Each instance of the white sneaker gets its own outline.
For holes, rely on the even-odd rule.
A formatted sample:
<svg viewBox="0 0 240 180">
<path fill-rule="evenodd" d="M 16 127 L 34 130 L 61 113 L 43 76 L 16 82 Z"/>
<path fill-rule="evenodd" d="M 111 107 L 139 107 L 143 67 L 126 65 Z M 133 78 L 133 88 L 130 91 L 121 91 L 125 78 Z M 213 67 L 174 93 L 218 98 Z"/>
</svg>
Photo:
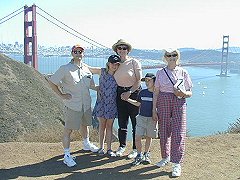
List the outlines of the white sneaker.
<svg viewBox="0 0 240 180">
<path fill-rule="evenodd" d="M 134 150 L 130 152 L 128 156 L 129 159 L 136 158 L 137 154 L 138 154 L 136 149 L 132 149 Z"/>
<path fill-rule="evenodd" d="M 150 153 L 149 152 L 145 152 L 143 156 L 143 164 L 151 164 L 150 155 Z"/>
<path fill-rule="evenodd" d="M 173 166 L 172 172 L 172 176 L 175 177 L 177 177 L 181 176 L 181 165 L 179 163 L 175 163 Z"/>
<path fill-rule="evenodd" d="M 125 147 L 119 147 L 115 154 L 117 155 L 115 156 L 122 156 L 125 151 Z"/>
<path fill-rule="evenodd" d="M 161 167 L 165 166 L 166 165 L 170 162 L 170 157 L 168 157 L 161 160 L 161 161 L 156 164 L 156 166 Z"/>
<path fill-rule="evenodd" d="M 91 151 L 95 153 L 96 152 L 98 152 L 99 148 L 93 144 L 89 142 L 90 143 L 83 143 L 83 147 L 84 145 L 83 150 L 87 151 Z"/>
<path fill-rule="evenodd" d="M 68 167 L 72 167 L 76 165 L 76 163 L 71 155 L 70 156 L 66 155 L 64 157 L 63 163 L 64 161 L 64 165 L 65 163 Z"/>
<path fill-rule="evenodd" d="M 100 148 L 97 152 L 99 156 L 103 156 L 105 154 L 104 149 Z"/>
<path fill-rule="evenodd" d="M 111 149 L 107 151 L 107 154 L 111 157 L 116 157 L 116 155 Z"/>
</svg>

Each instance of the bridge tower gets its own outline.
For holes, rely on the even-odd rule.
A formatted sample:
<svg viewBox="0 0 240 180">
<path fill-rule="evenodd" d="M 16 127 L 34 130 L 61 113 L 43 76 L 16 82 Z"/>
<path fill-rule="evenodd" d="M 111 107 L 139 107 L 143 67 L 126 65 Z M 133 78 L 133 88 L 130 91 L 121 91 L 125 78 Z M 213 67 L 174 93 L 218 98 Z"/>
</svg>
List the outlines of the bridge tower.
<svg viewBox="0 0 240 180">
<path fill-rule="evenodd" d="M 221 72 L 219 76 L 226 77 L 227 77 L 228 65 L 228 57 L 229 41 L 229 36 L 223 36 L 223 40 L 222 53 L 221 68 Z"/>
<path fill-rule="evenodd" d="M 24 63 L 33 66 L 37 71 L 38 67 L 37 48 L 37 42 L 36 23 L 36 5 L 34 4 L 30 7 L 29 8 L 26 4 L 24 7 Z M 31 18 L 29 18 L 29 13 L 31 13 Z M 31 51 L 30 52 L 30 47 L 31 47 Z M 31 46 L 30 45 L 31 42 Z"/>
</svg>

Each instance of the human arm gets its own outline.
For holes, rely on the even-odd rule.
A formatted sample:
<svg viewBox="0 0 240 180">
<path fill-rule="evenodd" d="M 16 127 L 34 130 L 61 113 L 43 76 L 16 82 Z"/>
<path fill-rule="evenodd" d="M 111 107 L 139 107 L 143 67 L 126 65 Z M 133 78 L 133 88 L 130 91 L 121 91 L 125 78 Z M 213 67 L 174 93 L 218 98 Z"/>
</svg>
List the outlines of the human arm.
<svg viewBox="0 0 240 180">
<path fill-rule="evenodd" d="M 188 98 L 192 96 L 192 91 L 190 90 L 182 91 L 179 89 L 174 87 L 174 94 L 179 97 L 186 98 Z"/>
<path fill-rule="evenodd" d="M 180 86 L 176 86 L 179 87 L 180 88 L 176 88 L 176 87 L 175 85 L 174 88 L 174 94 L 179 97 L 186 98 L 188 98 L 192 96 L 192 90 L 191 90 L 193 86 L 191 79 L 189 75 L 185 69 L 184 72 L 184 80 L 183 87 L 179 85 Z"/>
<path fill-rule="evenodd" d="M 93 79 L 91 79 L 90 84 L 90 89 L 97 91 L 99 90 L 99 85 L 96 85 Z"/>
<path fill-rule="evenodd" d="M 50 81 L 47 77 L 46 79 L 53 91 L 63 99 L 70 100 L 72 98 L 71 94 L 67 94 L 69 93 L 65 94 L 64 94 L 60 91 L 58 86 Z"/>
<path fill-rule="evenodd" d="M 92 74 L 96 74 L 101 75 L 101 68 L 99 67 L 94 67 L 88 66 L 89 69 Z"/>
<path fill-rule="evenodd" d="M 157 103 L 157 99 L 160 91 L 160 88 L 155 86 L 153 94 L 153 103 L 152 116 L 154 121 L 158 121 L 157 110 L 157 106 L 156 108 Z"/>
<path fill-rule="evenodd" d="M 130 98 L 128 98 L 127 101 L 128 102 L 133 105 L 137 106 L 138 108 L 141 104 L 141 103 L 137 101 Z"/>
</svg>

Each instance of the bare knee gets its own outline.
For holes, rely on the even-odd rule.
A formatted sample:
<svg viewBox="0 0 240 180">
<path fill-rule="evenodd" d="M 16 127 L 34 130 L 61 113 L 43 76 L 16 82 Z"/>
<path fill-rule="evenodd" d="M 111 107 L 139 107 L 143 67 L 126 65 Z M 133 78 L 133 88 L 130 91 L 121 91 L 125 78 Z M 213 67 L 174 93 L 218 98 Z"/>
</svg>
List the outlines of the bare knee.
<svg viewBox="0 0 240 180">
<path fill-rule="evenodd" d="M 106 129 L 112 129 L 113 125 L 113 121 L 111 120 L 107 120 L 106 125 Z"/>
</svg>

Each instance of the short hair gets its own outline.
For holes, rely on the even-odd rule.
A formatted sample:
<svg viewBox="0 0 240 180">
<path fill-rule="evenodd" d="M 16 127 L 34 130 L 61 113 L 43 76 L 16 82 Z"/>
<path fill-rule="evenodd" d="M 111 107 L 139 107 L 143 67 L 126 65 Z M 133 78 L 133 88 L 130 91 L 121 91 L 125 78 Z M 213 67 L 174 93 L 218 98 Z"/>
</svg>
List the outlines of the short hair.
<svg viewBox="0 0 240 180">
<path fill-rule="evenodd" d="M 162 58 L 163 62 L 167 64 L 166 55 L 165 57 L 166 53 L 171 53 L 176 52 L 178 54 L 176 62 L 177 65 L 179 65 L 180 61 L 180 51 L 178 49 L 174 49 L 171 48 L 167 49 L 163 49 L 163 53 L 164 51 L 163 56 Z"/>
</svg>

